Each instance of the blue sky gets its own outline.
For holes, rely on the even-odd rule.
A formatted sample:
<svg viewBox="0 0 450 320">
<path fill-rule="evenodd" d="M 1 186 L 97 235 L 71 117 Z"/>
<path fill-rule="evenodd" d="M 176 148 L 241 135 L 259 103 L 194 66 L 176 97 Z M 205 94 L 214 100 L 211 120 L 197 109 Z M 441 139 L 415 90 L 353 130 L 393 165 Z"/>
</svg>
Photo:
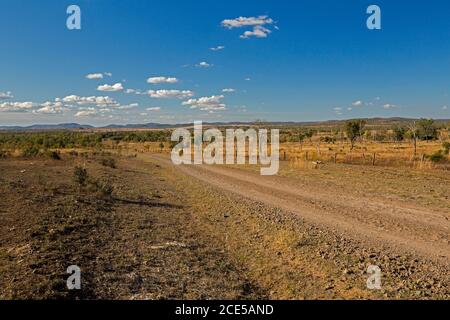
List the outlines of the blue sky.
<svg viewBox="0 0 450 320">
<path fill-rule="evenodd" d="M 160 122 L 164 123 L 189 122 L 194 120 L 215 121 L 251 121 L 257 119 L 272 121 L 301 121 L 392 116 L 450 118 L 450 3 L 446 1 L 331 1 L 267 1 L 205 1 L 81 0 L 75 1 L 47 0 L 41 1 L 1 0 L 0 8 L 0 125 L 73 122 L 93 124 Z M 66 25 L 66 9 L 71 3 L 81 7 L 81 30 L 67 30 Z M 366 8 L 374 3 L 381 8 L 382 30 L 368 30 Z M 222 92 L 232 88 L 234 92 Z"/>
</svg>

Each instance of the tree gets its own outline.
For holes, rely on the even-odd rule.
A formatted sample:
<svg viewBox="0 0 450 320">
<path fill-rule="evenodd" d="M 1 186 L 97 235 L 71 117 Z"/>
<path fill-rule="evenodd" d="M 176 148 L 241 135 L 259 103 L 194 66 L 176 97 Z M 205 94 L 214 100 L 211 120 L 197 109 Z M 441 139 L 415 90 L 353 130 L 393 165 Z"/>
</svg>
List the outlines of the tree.
<svg viewBox="0 0 450 320">
<path fill-rule="evenodd" d="M 418 131 L 418 127 L 416 121 L 414 121 L 408 125 L 408 129 L 407 134 L 409 138 L 413 141 L 414 154 L 414 158 L 417 154 L 417 147 Z"/>
<path fill-rule="evenodd" d="M 350 120 L 348 121 L 347 121 L 344 128 L 347 138 L 350 142 L 351 146 L 351 150 L 353 150 L 356 140 L 361 137 L 364 128 L 366 123 L 364 120 Z"/>
<path fill-rule="evenodd" d="M 307 129 L 304 133 L 305 137 L 309 139 L 310 141 L 311 144 L 312 142 L 312 138 L 314 134 L 314 130 L 310 129 Z"/>
<path fill-rule="evenodd" d="M 420 131 L 418 131 L 420 139 L 428 141 L 432 140 L 436 140 L 438 137 L 438 131 L 434 123 L 434 119 L 421 119 L 417 122 L 418 130 Z"/>
<path fill-rule="evenodd" d="M 298 141 L 300 144 L 300 150 L 302 151 L 304 141 L 306 137 L 305 133 L 301 130 L 299 130 L 298 135 Z"/>
<path fill-rule="evenodd" d="M 397 126 L 393 129 L 394 140 L 397 141 L 403 141 L 405 137 L 406 131 L 407 130 L 403 127 Z"/>
</svg>

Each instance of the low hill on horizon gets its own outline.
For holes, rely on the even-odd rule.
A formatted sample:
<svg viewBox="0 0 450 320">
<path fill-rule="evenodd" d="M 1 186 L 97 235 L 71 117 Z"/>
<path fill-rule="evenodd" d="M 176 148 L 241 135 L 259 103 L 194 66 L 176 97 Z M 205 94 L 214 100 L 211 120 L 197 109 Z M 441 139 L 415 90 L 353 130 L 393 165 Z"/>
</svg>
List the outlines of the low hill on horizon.
<svg viewBox="0 0 450 320">
<path fill-rule="evenodd" d="M 0 126 L 0 131 L 12 131 L 67 130 L 115 130 L 113 129 L 123 130 L 132 129 L 130 130 L 149 129 L 170 129 L 184 127 L 191 127 L 193 123 L 166 124 L 160 123 L 130 124 L 122 125 L 112 124 L 105 126 L 96 126 L 74 123 L 62 123 L 60 124 L 38 124 L 27 126 Z M 228 126 L 244 126 L 255 125 L 284 126 L 293 127 L 297 126 L 314 127 L 333 127 L 340 126 L 350 119 L 344 120 L 336 120 L 314 121 L 299 122 L 291 121 L 274 121 L 276 122 L 264 121 L 236 122 L 203 122 L 203 126 L 215 126 L 219 127 Z M 368 126 L 386 127 L 396 125 L 404 125 L 410 122 L 419 119 L 411 118 L 392 117 L 390 118 L 359 118 L 358 119 L 367 121 Z M 450 122 L 450 119 L 434 119 L 437 124 L 442 124 Z"/>
</svg>

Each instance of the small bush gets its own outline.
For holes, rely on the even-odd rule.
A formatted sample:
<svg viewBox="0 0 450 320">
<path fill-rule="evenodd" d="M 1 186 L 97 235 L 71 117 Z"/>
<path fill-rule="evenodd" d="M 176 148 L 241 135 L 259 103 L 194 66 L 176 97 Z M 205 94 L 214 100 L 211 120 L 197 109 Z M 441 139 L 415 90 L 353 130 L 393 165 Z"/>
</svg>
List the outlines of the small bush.
<svg viewBox="0 0 450 320">
<path fill-rule="evenodd" d="M 94 187 L 96 192 L 97 191 L 100 195 L 101 197 L 106 198 L 111 198 L 114 190 L 113 186 L 108 182 L 103 180 L 92 180 L 91 183 Z"/>
<path fill-rule="evenodd" d="M 74 181 L 80 186 L 85 186 L 88 179 L 88 174 L 86 169 L 80 166 L 76 166 L 74 170 Z"/>
<path fill-rule="evenodd" d="M 45 154 L 50 158 L 56 160 L 61 160 L 60 152 L 58 151 L 49 151 Z"/>
<path fill-rule="evenodd" d="M 450 142 L 444 142 L 442 145 L 443 149 L 444 149 L 443 151 L 445 155 L 448 155 L 450 150 Z"/>
<path fill-rule="evenodd" d="M 5 158 L 7 158 L 9 156 L 8 152 L 4 150 L 0 150 L 0 159 Z"/>
<path fill-rule="evenodd" d="M 334 137 L 326 136 L 324 137 L 320 137 L 320 141 L 323 142 L 330 144 L 330 143 L 334 144 L 336 140 Z"/>
<path fill-rule="evenodd" d="M 39 155 L 40 151 L 38 147 L 34 146 L 29 146 L 22 149 L 22 156 L 25 157 L 35 157 Z"/>
<path fill-rule="evenodd" d="M 78 152 L 74 150 L 73 150 L 69 152 L 69 155 L 75 157 L 79 156 L 78 155 Z"/>
<path fill-rule="evenodd" d="M 440 162 L 444 160 L 445 159 L 445 155 L 443 154 L 442 150 L 440 150 L 436 152 L 429 156 L 427 157 L 433 162 Z"/>
<path fill-rule="evenodd" d="M 115 169 L 116 167 L 116 160 L 113 158 L 104 158 L 102 159 L 101 160 L 101 164 L 106 167 L 109 167 Z"/>
</svg>

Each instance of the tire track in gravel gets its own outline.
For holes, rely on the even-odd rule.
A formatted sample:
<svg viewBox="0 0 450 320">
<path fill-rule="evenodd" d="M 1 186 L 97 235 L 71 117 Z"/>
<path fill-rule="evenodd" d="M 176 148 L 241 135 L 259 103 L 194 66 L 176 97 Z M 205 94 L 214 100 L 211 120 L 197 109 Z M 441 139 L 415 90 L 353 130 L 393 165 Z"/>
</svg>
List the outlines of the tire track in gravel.
<svg viewBox="0 0 450 320">
<path fill-rule="evenodd" d="M 340 232 L 351 238 L 368 242 L 372 245 L 387 247 L 395 251 L 413 253 L 448 266 L 450 258 L 449 231 L 450 224 L 449 219 L 450 213 L 441 211 L 435 211 L 425 208 L 377 199 L 360 198 L 340 194 L 338 190 L 327 188 L 323 190 L 308 190 L 308 185 L 300 185 L 291 179 L 282 177 L 273 177 L 261 176 L 255 173 L 218 166 L 187 166 L 183 165 L 178 167 L 180 171 L 192 177 L 225 191 L 230 192 L 276 207 L 292 212 L 310 222 L 327 227 Z M 169 158 L 158 155 L 148 156 L 166 165 L 174 166 Z"/>
</svg>

